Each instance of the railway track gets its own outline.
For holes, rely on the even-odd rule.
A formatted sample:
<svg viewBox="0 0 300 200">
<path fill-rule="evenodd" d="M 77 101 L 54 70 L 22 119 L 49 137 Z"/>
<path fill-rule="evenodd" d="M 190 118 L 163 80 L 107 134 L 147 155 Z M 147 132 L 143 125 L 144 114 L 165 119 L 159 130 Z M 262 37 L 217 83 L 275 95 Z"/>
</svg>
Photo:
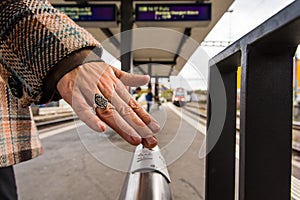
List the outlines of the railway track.
<svg viewBox="0 0 300 200">
<path fill-rule="evenodd" d="M 299 173 L 296 173 L 296 171 L 300 169 L 300 162 L 295 160 L 294 155 L 293 158 L 293 164 L 294 174 L 291 178 L 291 194 L 292 200 L 300 200 L 300 184 Z M 191 113 L 188 115 L 192 115 L 196 117 L 192 117 L 195 121 L 196 119 L 196 118 L 200 117 L 200 120 L 197 122 L 200 123 L 204 126 L 206 126 L 206 115 L 197 111 L 198 108 L 199 110 L 199 106 L 195 106 L 187 105 L 183 107 L 182 107 L 184 111 Z M 293 142 L 293 155 L 298 154 L 299 158 L 300 156 L 300 145 L 295 147 L 295 143 L 297 145 L 297 143 Z M 297 124 L 293 124 L 294 131 L 295 129 L 296 131 L 295 127 L 299 129 L 299 124 L 295 123 Z M 236 156 L 236 158 L 239 159 L 239 154 L 237 151 Z M 180 113 L 180 111 L 176 111 L 179 113 Z M 239 131 L 238 127 L 237 130 L 238 131 Z M 240 144 L 236 144 L 237 146 Z M 192 119 L 189 120 L 192 121 Z"/>
<path fill-rule="evenodd" d="M 47 127 L 56 125 L 72 121 L 80 119 L 78 117 L 74 115 L 75 116 L 71 116 L 63 117 L 55 119 L 40 121 L 35 122 L 36 126 L 39 130 L 42 129 L 47 128 Z"/>
<path fill-rule="evenodd" d="M 203 112 L 198 112 L 194 110 L 196 109 L 200 109 L 200 106 L 190 105 L 192 104 L 186 104 L 183 108 L 183 109 L 192 114 L 194 114 L 194 115 L 206 120 L 206 113 L 205 115 L 203 110 Z M 293 122 L 292 126 L 294 131 L 300 131 L 300 122 L 294 121 Z M 300 143 L 298 143 L 294 141 L 292 147 L 294 152 L 295 151 L 296 151 L 300 153 Z M 238 131 L 240 130 L 238 124 L 236 128 L 237 130 Z M 239 117 L 239 114 L 236 115 Z M 193 109 L 190 109 L 191 108 Z M 300 135 L 300 132 L 299 133 Z"/>
</svg>

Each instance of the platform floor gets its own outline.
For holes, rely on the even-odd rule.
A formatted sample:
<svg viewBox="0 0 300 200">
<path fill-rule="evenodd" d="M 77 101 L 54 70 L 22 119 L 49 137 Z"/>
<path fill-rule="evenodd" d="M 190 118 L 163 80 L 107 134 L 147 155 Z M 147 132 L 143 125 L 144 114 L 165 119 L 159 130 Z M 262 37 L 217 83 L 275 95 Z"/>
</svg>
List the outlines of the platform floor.
<svg viewBox="0 0 300 200">
<path fill-rule="evenodd" d="M 117 199 L 122 187 L 126 172 L 129 167 L 134 147 L 128 144 L 118 135 L 113 130 L 109 129 L 104 133 L 100 134 L 92 131 L 79 121 L 74 121 L 40 130 L 40 135 L 45 152 L 42 156 L 33 160 L 15 166 L 16 175 L 20 200 L 54 200 L 58 199 L 65 200 L 83 200 L 95 199 L 112 200 Z M 172 181 L 170 185 L 172 193 L 173 199 L 180 200 L 186 199 L 197 200 L 204 199 L 205 158 L 199 156 L 199 152 L 205 138 L 205 119 L 201 119 L 197 114 L 200 108 L 195 104 L 189 104 L 182 109 L 177 107 L 170 103 L 166 103 L 159 109 L 154 105 L 151 114 L 160 122 L 162 129 L 158 135 L 160 149 L 167 162 L 169 174 Z M 300 199 L 300 159 L 299 155 L 293 155 L 293 167 L 292 188 L 291 193 L 294 200 Z M 238 173 L 238 164 L 236 167 L 236 173 Z M 238 136 L 237 134 L 237 150 L 238 148 Z M 238 159 L 238 150 L 236 157 Z"/>
<path fill-rule="evenodd" d="M 110 129 L 103 134 L 98 134 L 93 132 L 79 121 L 45 129 L 40 131 L 45 153 L 38 158 L 18 165 L 15 168 L 20 200 L 36 200 L 59 199 L 86 200 L 93 199 L 113 200 L 117 199 L 123 184 L 127 172 L 122 171 L 109 162 L 115 162 L 126 169 L 131 157 L 127 157 L 135 149 L 129 145 Z M 204 158 L 199 158 L 199 151 L 205 136 L 199 130 L 205 130 L 205 127 L 196 116 L 185 113 L 183 109 L 175 107 L 171 104 L 165 104 L 159 109 L 154 106 L 151 114 L 161 123 L 162 129 L 158 135 L 159 141 L 159 146 L 168 164 L 169 173 L 172 181 L 170 185 L 172 193 L 173 199 L 180 200 L 188 199 L 193 200 L 203 199 L 204 195 L 204 172 L 205 162 Z M 120 150 L 121 153 L 112 154 L 109 145 L 108 141 Z M 109 155 L 111 160 L 107 162 L 101 156 Z"/>
</svg>

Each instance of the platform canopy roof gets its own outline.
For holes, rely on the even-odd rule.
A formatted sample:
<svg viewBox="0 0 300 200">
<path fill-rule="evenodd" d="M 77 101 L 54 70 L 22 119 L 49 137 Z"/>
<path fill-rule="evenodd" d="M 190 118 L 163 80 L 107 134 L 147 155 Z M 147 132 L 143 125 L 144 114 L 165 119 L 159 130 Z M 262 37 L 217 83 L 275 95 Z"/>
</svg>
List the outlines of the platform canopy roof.
<svg viewBox="0 0 300 200">
<path fill-rule="evenodd" d="M 137 0 L 133 2 L 133 11 L 134 11 L 136 4 L 167 4 L 202 3 L 211 3 L 211 20 L 207 23 L 199 26 L 187 22 L 179 25 L 175 23 L 170 22 L 161 26 L 160 22 L 149 24 L 145 24 L 136 22 L 133 14 L 132 39 L 131 52 L 132 64 L 134 73 L 143 74 L 149 74 L 152 76 L 163 77 L 167 77 L 178 74 L 186 63 L 189 58 L 199 46 L 204 39 L 227 10 L 234 0 L 225 0 L 193 1 L 184 0 L 178 1 L 163 0 L 157 1 L 143 1 Z M 122 19 L 119 14 L 118 23 L 115 24 L 99 25 L 99 27 L 92 27 L 87 24 L 81 23 L 80 25 L 87 29 L 97 40 L 101 42 L 106 50 L 116 58 L 120 58 L 120 36 Z M 95 4 L 114 4 L 117 6 L 118 14 L 120 11 L 121 1 L 81 0 L 49 0 L 53 5 L 62 4 L 81 5 L 86 4 L 90 5 Z"/>
</svg>

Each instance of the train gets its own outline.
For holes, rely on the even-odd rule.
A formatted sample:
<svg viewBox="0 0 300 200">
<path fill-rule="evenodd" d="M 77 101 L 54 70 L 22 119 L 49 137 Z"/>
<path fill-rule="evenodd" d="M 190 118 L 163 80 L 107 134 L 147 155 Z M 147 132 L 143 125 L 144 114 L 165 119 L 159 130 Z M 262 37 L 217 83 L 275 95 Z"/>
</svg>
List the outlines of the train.
<svg viewBox="0 0 300 200">
<path fill-rule="evenodd" d="M 176 88 L 173 92 L 173 95 L 172 100 L 173 104 L 179 107 L 180 107 L 184 106 L 187 102 L 187 92 L 184 88 L 178 87 L 180 88 Z"/>
</svg>

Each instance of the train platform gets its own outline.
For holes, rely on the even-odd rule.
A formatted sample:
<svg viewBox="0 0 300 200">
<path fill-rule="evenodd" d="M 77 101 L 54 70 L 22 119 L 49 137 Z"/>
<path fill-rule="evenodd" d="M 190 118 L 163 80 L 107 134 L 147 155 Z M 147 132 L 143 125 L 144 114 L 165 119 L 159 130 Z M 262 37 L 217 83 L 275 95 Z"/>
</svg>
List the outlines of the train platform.
<svg viewBox="0 0 300 200">
<path fill-rule="evenodd" d="M 16 166 L 16 174 L 20 199 L 88 199 L 117 199 L 122 187 L 126 175 L 126 171 L 129 167 L 134 147 L 128 144 L 118 135 L 113 130 L 109 129 L 103 133 L 95 133 L 78 120 L 73 121 L 41 129 L 40 135 L 46 153 L 38 158 L 21 164 Z M 167 163 L 171 181 L 170 186 L 173 199 L 204 199 L 205 183 L 205 155 L 199 154 L 205 139 L 206 121 L 201 115 L 205 117 L 205 112 L 201 106 L 196 103 L 190 103 L 183 107 L 177 107 L 170 103 L 165 103 L 159 108 L 155 105 L 151 112 L 154 118 L 160 122 L 162 129 L 158 135 L 160 149 Z M 300 159 L 296 153 L 293 162 L 292 193 L 293 200 L 300 199 Z M 115 148 L 112 148 L 111 144 L 120 151 L 116 153 Z M 239 159 L 238 150 L 236 153 L 236 159 Z M 109 156 L 110 160 L 106 160 L 105 154 Z M 238 148 L 238 136 L 237 138 L 237 150 Z"/>
<path fill-rule="evenodd" d="M 110 166 L 102 160 L 97 157 L 97 153 L 110 155 L 108 144 L 102 141 L 108 140 L 123 151 L 128 152 L 133 152 L 134 148 L 126 143 L 113 131 L 109 128 L 104 134 L 94 133 L 82 123 L 79 120 L 43 129 L 40 132 L 45 152 L 42 156 L 33 160 L 20 164 L 15 167 L 18 188 L 20 199 L 26 200 L 31 199 L 103 199 L 107 200 L 112 199 L 117 199 L 125 179 L 126 173 Z M 170 188 L 174 199 L 204 199 L 204 178 L 205 158 L 199 158 L 199 151 L 205 136 L 199 131 L 199 127 L 196 128 L 182 118 L 183 114 L 183 109 L 175 107 L 171 104 L 164 104 L 159 110 L 154 106 L 151 114 L 161 123 L 162 129 L 158 135 L 159 141 L 159 146 L 168 164 L 168 168 L 171 180 Z M 122 158 L 117 155 L 112 160 L 122 164 Z M 124 164 L 125 165 L 131 162 L 127 160 Z M 101 144 L 99 148 L 95 142 Z M 196 119 L 196 117 L 190 119 Z"/>
</svg>

